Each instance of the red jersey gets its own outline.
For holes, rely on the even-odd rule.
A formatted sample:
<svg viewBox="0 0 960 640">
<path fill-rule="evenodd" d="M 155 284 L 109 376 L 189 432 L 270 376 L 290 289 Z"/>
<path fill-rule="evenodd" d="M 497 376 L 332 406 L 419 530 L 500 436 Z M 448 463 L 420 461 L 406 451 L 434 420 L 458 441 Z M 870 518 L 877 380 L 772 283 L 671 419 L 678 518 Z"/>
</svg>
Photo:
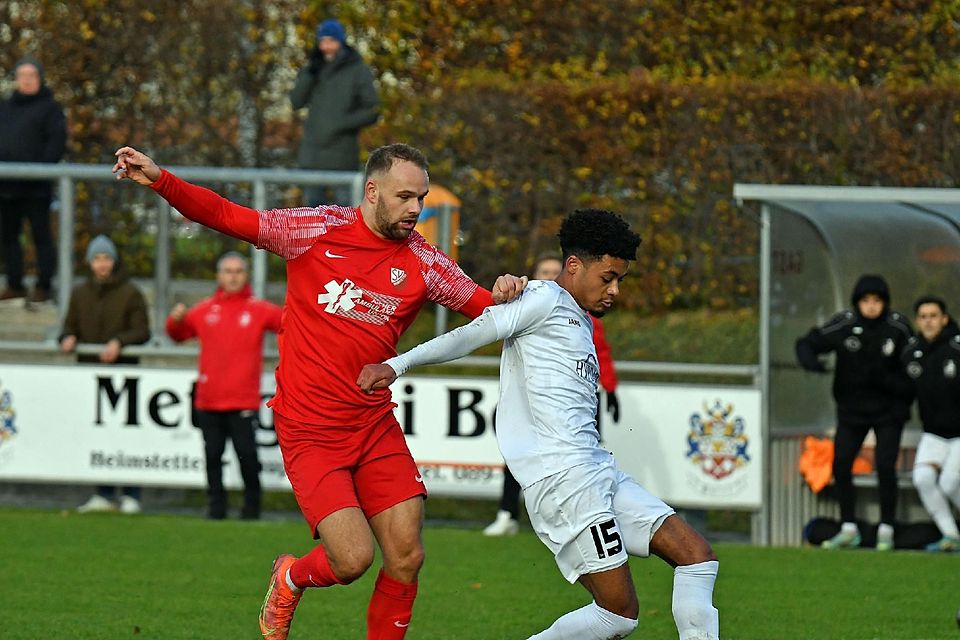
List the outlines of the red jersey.
<svg viewBox="0 0 960 640">
<path fill-rule="evenodd" d="M 606 340 L 603 326 L 601 321 L 597 318 L 591 315 L 590 317 L 593 325 L 593 340 L 597 354 L 600 376 L 600 382 L 602 387 L 606 392 L 611 393 L 615 391 L 618 384 L 618 379 L 614 365 L 611 348 Z"/>
<path fill-rule="evenodd" d="M 427 243 L 416 230 L 404 241 L 381 239 L 367 227 L 358 208 L 333 206 L 258 211 L 233 203 L 206 189 L 184 182 L 164 170 L 151 187 L 186 217 L 280 255 L 287 260 L 287 293 L 283 320 L 279 336 L 280 360 L 276 375 L 278 392 L 270 404 L 279 414 L 306 423 L 364 426 L 394 408 L 388 388 L 369 394 L 361 392 L 355 382 L 364 364 L 381 362 L 395 355 L 398 339 L 427 301 L 436 302 L 473 318 L 492 303 L 491 293 L 475 284 L 449 257 Z"/>
<path fill-rule="evenodd" d="M 215 294 L 192 307 L 179 323 L 169 316 L 166 322 L 166 333 L 178 343 L 197 336 L 200 341 L 199 370 L 194 402 L 198 409 L 212 411 L 256 410 L 260 407 L 263 335 L 267 331 L 279 332 L 282 310 L 276 305 L 253 297 L 249 284 L 242 291 L 230 295 L 218 288 Z"/>
</svg>

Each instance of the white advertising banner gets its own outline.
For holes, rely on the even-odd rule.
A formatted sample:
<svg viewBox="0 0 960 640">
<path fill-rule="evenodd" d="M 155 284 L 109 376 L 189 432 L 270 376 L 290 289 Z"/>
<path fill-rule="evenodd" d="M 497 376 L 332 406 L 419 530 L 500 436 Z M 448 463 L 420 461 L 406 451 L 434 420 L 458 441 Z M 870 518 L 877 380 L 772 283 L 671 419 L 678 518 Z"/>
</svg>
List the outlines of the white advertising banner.
<svg viewBox="0 0 960 640">
<path fill-rule="evenodd" d="M 0 365 L 0 480 L 205 488 L 202 436 L 190 421 L 190 391 L 196 375 L 192 370 L 115 366 Z M 613 425 L 605 412 L 601 417 L 604 444 L 614 452 L 621 467 L 666 501 L 676 506 L 758 508 L 761 501 L 760 392 L 736 387 L 711 387 L 622 383 L 618 391 L 621 407 L 621 423 Z M 393 385 L 396 414 L 430 491 L 439 496 L 499 497 L 503 467 L 492 429 L 499 385 L 495 378 L 406 376 Z M 271 412 L 263 407 L 258 434 L 264 489 L 289 489 L 272 425 Z M 224 482 L 233 489 L 241 486 L 239 468 L 229 447 L 224 459 Z M 264 398 L 269 398 L 273 389 L 272 373 L 263 375 Z"/>
</svg>

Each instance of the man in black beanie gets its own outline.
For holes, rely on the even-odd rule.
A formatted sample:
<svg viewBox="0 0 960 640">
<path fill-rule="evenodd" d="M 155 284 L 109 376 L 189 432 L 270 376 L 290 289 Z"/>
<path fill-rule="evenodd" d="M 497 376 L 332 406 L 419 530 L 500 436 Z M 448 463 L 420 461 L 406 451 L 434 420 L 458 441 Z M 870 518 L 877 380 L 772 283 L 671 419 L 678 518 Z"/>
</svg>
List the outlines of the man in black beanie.
<svg viewBox="0 0 960 640">
<path fill-rule="evenodd" d="M 67 132 L 65 117 L 62 109 L 44 83 L 43 67 L 38 60 L 28 56 L 15 64 L 15 91 L 7 100 L 0 102 L 0 162 L 59 162 L 65 153 Z M 44 302 L 50 299 L 51 282 L 55 269 L 55 252 L 52 239 L 49 216 L 52 191 L 50 182 L 33 180 L 2 180 L 0 184 L 0 240 L 4 249 L 7 285 L 0 293 L 0 301 L 26 297 L 23 281 L 23 255 L 20 240 L 24 218 L 29 221 L 37 255 L 38 278 L 30 298 L 32 302 Z"/>
<path fill-rule="evenodd" d="M 347 44 L 344 27 L 336 19 L 327 19 L 318 26 L 316 32 L 316 43 L 308 55 L 307 63 L 298 73 L 290 96 L 293 108 L 297 111 L 305 106 L 308 110 L 298 156 L 299 167 L 306 169 L 347 171 L 358 171 L 360 167 L 359 133 L 362 129 L 375 123 L 379 117 L 380 100 L 374 85 L 373 74 L 356 50 Z M 305 204 L 312 207 L 321 204 L 357 205 L 351 199 L 350 185 L 333 187 L 332 203 L 322 186 L 308 186 L 305 190 Z"/>
<path fill-rule="evenodd" d="M 795 343 L 798 362 L 808 371 L 825 372 L 825 367 L 819 356 L 832 351 L 836 353 L 833 393 L 837 409 L 833 475 L 842 519 L 841 532 L 821 545 L 827 549 L 859 547 L 862 535 L 856 523 L 856 497 L 852 479 L 853 462 L 868 432 L 873 428 L 876 439 L 875 458 L 881 514 L 881 521 L 877 531 L 877 551 L 892 550 L 898 486 L 895 463 L 898 455 L 903 425 L 909 417 L 912 400 L 912 389 L 899 357 L 912 332 L 909 322 L 900 314 L 889 309 L 890 295 L 887 283 L 880 275 L 862 275 L 855 285 L 851 300 L 854 309 L 840 312 L 823 325 L 812 329 Z"/>
</svg>

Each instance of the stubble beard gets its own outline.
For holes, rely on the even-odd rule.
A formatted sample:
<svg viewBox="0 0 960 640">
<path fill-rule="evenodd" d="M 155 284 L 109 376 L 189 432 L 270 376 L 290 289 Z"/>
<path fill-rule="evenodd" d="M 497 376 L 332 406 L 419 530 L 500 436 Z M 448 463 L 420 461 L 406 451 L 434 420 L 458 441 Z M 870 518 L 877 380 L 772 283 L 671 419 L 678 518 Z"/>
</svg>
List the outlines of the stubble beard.
<svg viewBox="0 0 960 640">
<path fill-rule="evenodd" d="M 387 209 L 382 200 L 377 202 L 375 210 L 375 221 L 378 229 L 382 235 L 389 239 L 396 240 L 406 240 L 412 231 L 401 227 L 399 223 L 391 223 L 388 216 Z"/>
</svg>

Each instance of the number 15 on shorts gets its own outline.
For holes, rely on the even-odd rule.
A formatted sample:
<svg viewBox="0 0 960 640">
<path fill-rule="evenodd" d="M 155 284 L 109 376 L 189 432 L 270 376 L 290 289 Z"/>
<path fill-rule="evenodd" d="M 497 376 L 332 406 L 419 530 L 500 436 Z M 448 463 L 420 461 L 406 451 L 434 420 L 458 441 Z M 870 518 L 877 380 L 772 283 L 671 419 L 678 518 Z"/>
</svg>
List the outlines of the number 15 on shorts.
<svg viewBox="0 0 960 640">
<path fill-rule="evenodd" d="M 616 521 L 613 518 L 608 521 L 592 525 L 590 529 L 597 553 L 599 559 L 603 559 L 609 556 L 613 556 L 620 553 L 623 549 L 622 539 L 618 530 Z"/>
</svg>

